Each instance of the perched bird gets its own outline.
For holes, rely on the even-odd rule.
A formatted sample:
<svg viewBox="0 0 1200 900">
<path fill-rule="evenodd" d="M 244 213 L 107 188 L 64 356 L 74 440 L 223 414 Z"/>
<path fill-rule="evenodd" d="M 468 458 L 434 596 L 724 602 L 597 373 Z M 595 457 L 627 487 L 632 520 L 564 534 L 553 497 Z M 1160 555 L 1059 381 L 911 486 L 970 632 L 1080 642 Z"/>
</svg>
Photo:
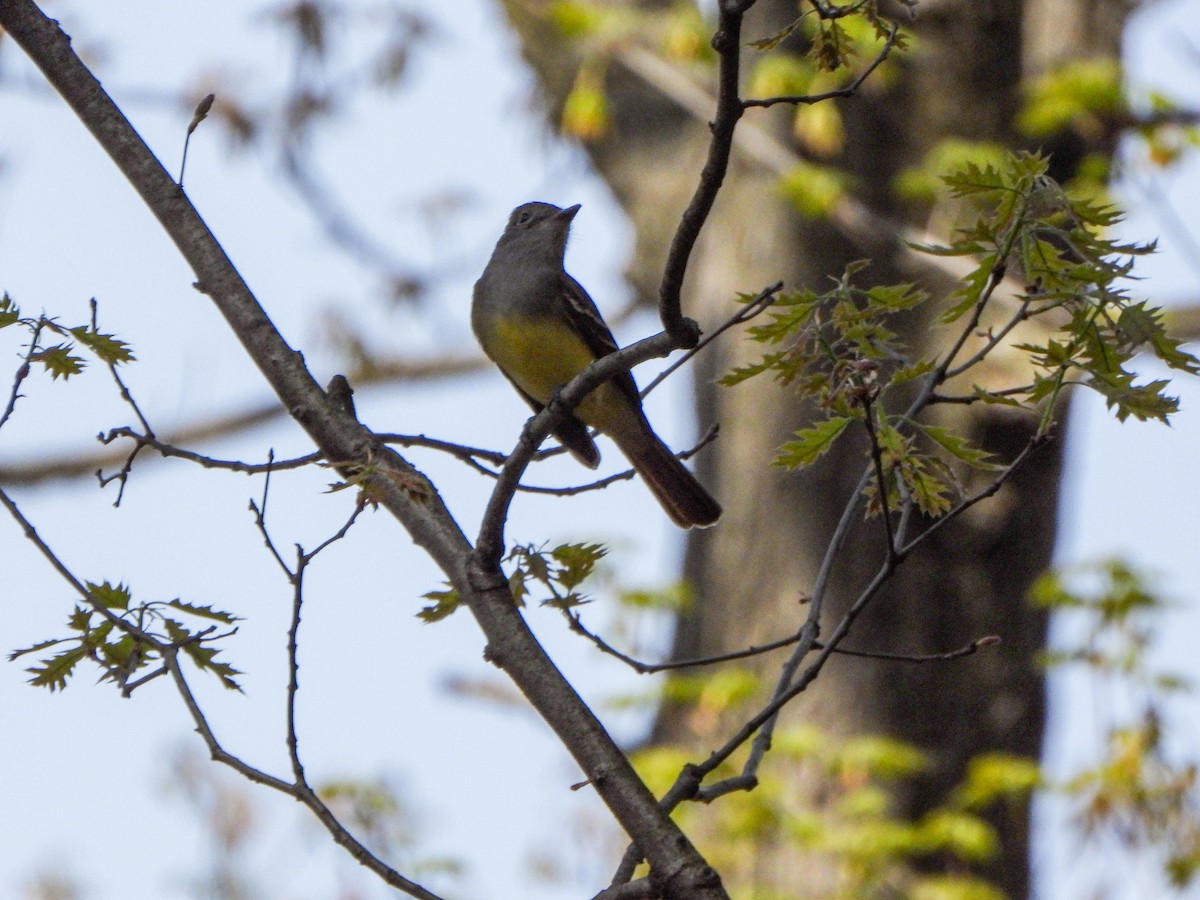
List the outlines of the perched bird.
<svg viewBox="0 0 1200 900">
<path fill-rule="evenodd" d="M 564 270 L 564 256 L 570 225 L 580 206 L 563 209 L 547 203 L 531 202 L 515 208 L 473 293 L 472 327 L 485 352 L 535 410 L 540 411 L 562 387 L 594 361 L 618 349 L 611 332 L 588 293 Z M 574 456 L 590 468 L 598 466 L 600 454 L 587 429 L 591 426 L 612 439 L 642 477 L 672 520 L 682 528 L 711 526 L 721 515 L 721 507 L 654 432 L 644 413 L 634 378 L 625 370 L 591 392 L 553 431 Z"/>
</svg>

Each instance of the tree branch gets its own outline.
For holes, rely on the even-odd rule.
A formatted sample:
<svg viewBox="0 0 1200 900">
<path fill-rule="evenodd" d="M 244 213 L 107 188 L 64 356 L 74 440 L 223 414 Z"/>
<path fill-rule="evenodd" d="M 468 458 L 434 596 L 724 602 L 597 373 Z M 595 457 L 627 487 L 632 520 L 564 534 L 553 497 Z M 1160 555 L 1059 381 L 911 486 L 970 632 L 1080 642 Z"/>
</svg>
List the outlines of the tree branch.
<svg viewBox="0 0 1200 900">
<path fill-rule="evenodd" d="M 698 327 L 681 315 L 681 293 L 692 250 L 710 213 L 727 171 L 736 126 L 744 111 L 739 94 L 739 82 L 742 17 L 755 0 L 723 0 L 719 4 L 719 21 L 712 43 L 719 56 L 718 92 L 715 117 L 711 125 L 712 138 L 709 144 L 708 155 L 696 190 L 682 217 L 671 244 L 659 291 L 659 313 L 665 330 L 681 340 L 680 346 L 693 346 L 699 338 Z"/>
</svg>

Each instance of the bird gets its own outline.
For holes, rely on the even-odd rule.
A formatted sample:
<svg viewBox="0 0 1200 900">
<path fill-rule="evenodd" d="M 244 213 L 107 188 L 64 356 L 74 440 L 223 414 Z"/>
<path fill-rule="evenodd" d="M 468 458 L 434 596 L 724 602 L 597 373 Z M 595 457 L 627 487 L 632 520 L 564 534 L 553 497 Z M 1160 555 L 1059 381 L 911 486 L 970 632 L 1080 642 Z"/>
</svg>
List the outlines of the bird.
<svg viewBox="0 0 1200 900">
<path fill-rule="evenodd" d="M 570 227 L 581 205 L 562 208 L 546 202 L 529 202 L 514 208 L 483 272 L 474 287 L 471 314 L 472 329 L 484 351 L 536 412 L 548 405 L 559 390 L 594 361 L 619 349 L 613 335 L 587 291 L 565 271 L 564 258 Z M 554 427 L 554 434 L 576 459 L 592 470 L 599 465 L 600 455 L 588 426 L 611 438 L 636 470 L 673 522 L 684 529 L 714 525 L 722 513 L 720 505 L 655 433 L 644 412 L 636 384 L 629 370 L 623 370 L 596 388 Z"/>
</svg>

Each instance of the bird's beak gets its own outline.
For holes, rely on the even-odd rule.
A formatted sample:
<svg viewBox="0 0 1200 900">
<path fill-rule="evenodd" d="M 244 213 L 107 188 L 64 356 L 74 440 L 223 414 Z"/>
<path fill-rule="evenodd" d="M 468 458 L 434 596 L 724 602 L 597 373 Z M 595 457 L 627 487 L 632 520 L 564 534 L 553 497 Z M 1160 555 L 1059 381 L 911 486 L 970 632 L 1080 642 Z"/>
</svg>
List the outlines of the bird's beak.
<svg viewBox="0 0 1200 900">
<path fill-rule="evenodd" d="M 581 208 L 581 204 L 577 204 L 570 207 L 562 209 L 553 217 L 564 226 L 569 225 L 575 216 Z"/>
</svg>

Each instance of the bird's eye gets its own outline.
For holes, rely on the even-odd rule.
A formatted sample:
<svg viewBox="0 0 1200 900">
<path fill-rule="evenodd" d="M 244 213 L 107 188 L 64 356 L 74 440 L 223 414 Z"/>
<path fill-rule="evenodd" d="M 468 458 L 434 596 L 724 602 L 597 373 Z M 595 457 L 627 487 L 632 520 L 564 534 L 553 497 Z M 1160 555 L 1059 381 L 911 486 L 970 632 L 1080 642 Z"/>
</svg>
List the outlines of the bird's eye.
<svg viewBox="0 0 1200 900">
<path fill-rule="evenodd" d="M 532 213 L 527 210 L 520 213 L 517 219 L 517 225 L 523 225 L 528 224 L 532 218 Z"/>
</svg>

